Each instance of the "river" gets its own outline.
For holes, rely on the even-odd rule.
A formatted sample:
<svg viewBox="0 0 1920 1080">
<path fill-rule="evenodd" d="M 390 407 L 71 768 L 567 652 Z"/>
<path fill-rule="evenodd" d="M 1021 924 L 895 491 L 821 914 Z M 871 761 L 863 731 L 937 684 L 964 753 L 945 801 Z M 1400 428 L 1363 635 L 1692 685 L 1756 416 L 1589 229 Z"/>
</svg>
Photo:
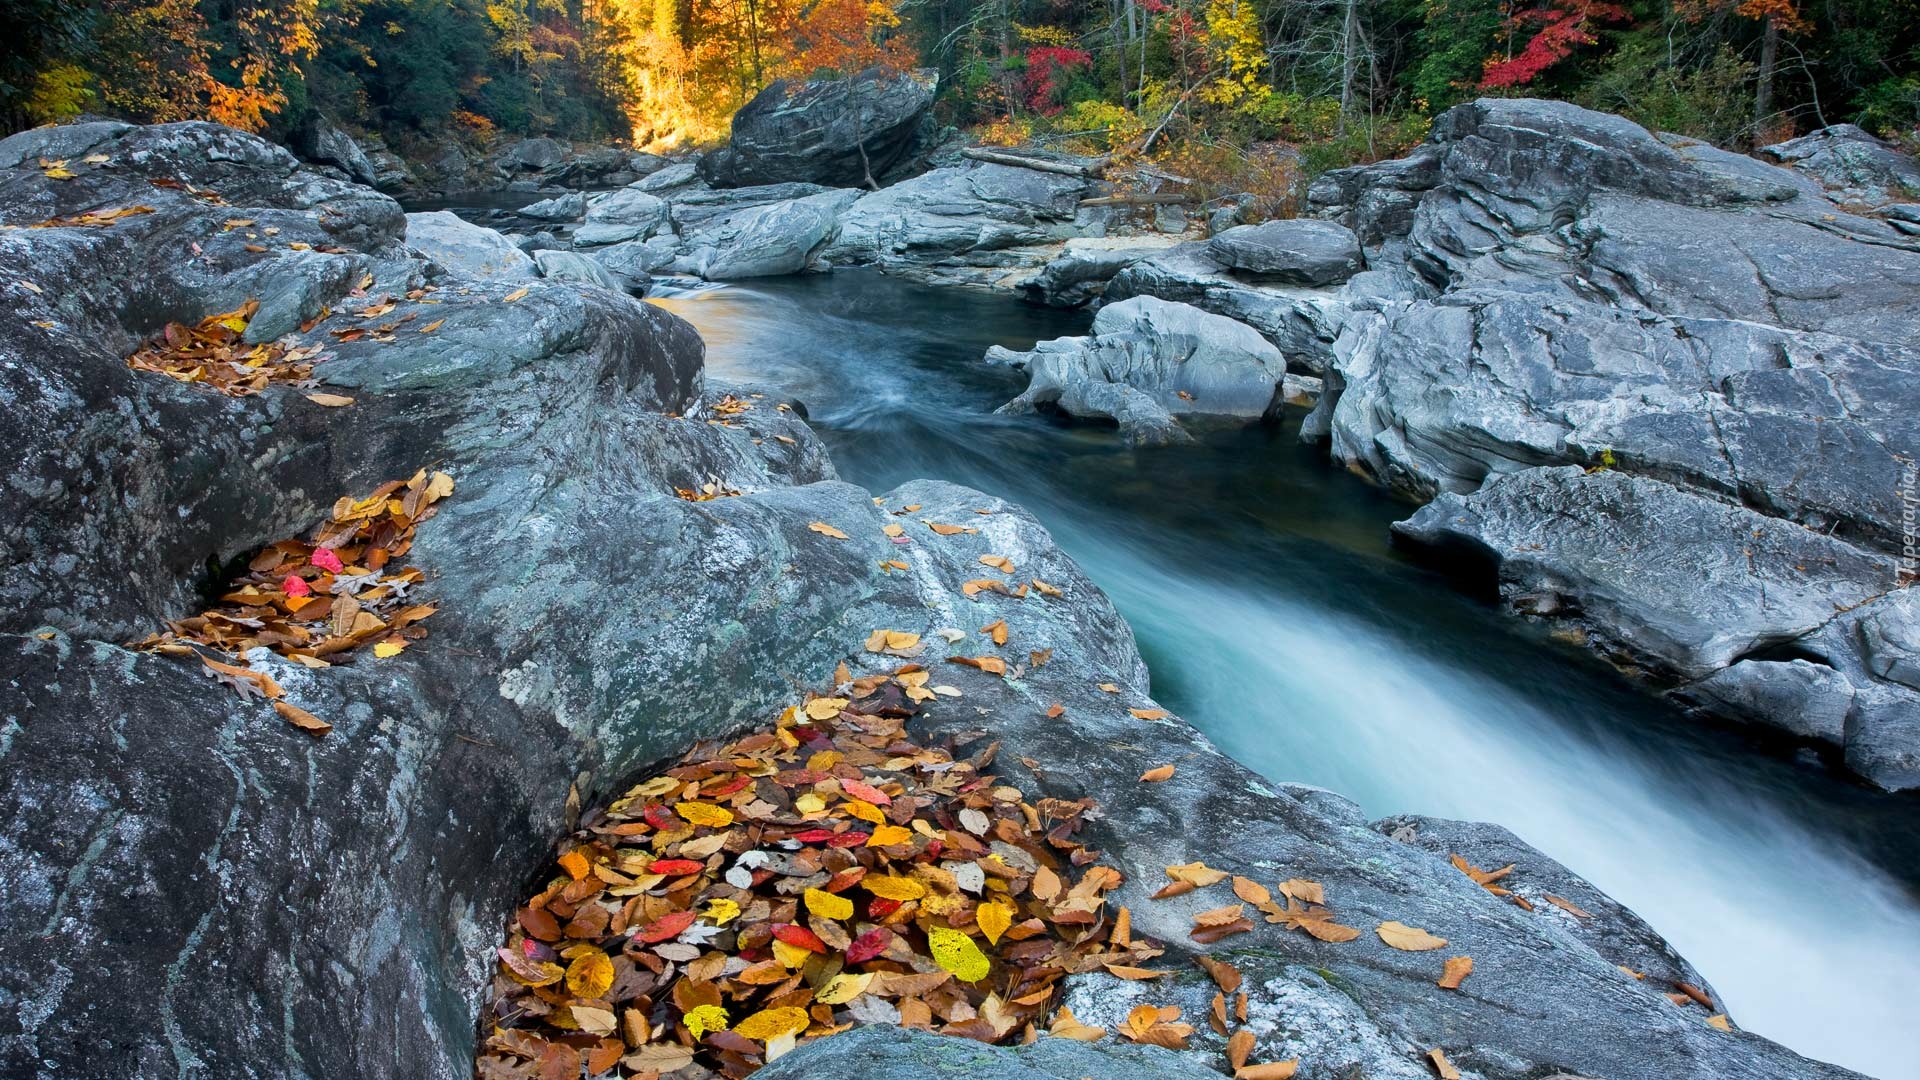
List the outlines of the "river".
<svg viewBox="0 0 1920 1080">
<path fill-rule="evenodd" d="M 1193 447 L 1128 451 L 1110 429 L 992 414 L 1022 380 L 979 363 L 984 349 L 1084 331 L 1088 318 L 978 293 L 923 288 L 861 272 L 747 283 L 656 300 L 700 328 L 714 375 L 770 383 L 804 401 L 843 478 L 880 492 L 916 476 L 952 480 L 1016 500 L 1038 516 L 1129 619 L 1153 672 L 1153 693 L 1237 758 L 1272 779 L 1322 785 L 1355 799 L 1373 816 L 1404 812 L 1500 822 L 1640 913 L 1711 980 L 1736 1022 L 1804 1053 L 1888 1080 L 1920 1080 L 1920 802 L 1868 793 L 1792 756 L 1693 721 L 1394 551 L 1386 527 L 1411 509 L 1328 465 L 1289 428 L 1218 427 Z"/>
</svg>

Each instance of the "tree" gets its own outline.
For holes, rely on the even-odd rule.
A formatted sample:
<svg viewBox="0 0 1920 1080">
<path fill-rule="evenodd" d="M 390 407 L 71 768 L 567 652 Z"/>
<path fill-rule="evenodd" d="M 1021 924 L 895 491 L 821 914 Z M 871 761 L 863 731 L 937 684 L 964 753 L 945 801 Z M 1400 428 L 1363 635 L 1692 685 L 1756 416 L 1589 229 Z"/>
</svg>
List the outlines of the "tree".
<svg viewBox="0 0 1920 1080">
<path fill-rule="evenodd" d="M 1508 18 L 1506 31 L 1510 38 L 1520 36 L 1530 27 L 1536 28 L 1519 53 L 1503 59 L 1488 58 L 1481 85 L 1488 88 L 1505 88 L 1526 85 L 1546 70 L 1569 57 L 1578 46 L 1596 44 L 1596 30 L 1600 23 L 1630 21 L 1630 12 L 1621 5 L 1602 0 L 1551 0 L 1543 7 L 1515 13 Z"/>
</svg>

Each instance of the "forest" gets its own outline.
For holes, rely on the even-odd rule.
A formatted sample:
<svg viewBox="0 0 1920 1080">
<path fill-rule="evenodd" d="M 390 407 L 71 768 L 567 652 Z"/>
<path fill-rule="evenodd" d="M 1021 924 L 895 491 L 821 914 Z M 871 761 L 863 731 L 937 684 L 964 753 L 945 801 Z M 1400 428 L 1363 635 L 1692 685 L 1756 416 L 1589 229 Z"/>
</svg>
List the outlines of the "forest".
<svg viewBox="0 0 1920 1080">
<path fill-rule="evenodd" d="M 1037 143 L 1086 152 L 1144 152 L 1199 172 L 1280 158 L 1306 172 L 1394 155 L 1422 137 L 1433 114 L 1482 94 L 1556 97 L 1628 116 L 1646 125 L 1740 148 L 1842 121 L 1909 143 L 1920 120 L 1920 0 L 1113 0 L 1106 4 L 1052 0 L 285 0 L 0 0 L 0 27 L 10 46 L 0 65 L 0 124 L 10 131 L 91 112 L 151 122 L 200 117 L 278 136 L 319 114 L 397 144 L 450 134 L 481 144 L 498 133 L 537 134 L 659 148 L 718 142 L 733 111 L 773 80 L 878 67 L 935 67 L 942 77 L 941 119 L 994 144 Z"/>
</svg>

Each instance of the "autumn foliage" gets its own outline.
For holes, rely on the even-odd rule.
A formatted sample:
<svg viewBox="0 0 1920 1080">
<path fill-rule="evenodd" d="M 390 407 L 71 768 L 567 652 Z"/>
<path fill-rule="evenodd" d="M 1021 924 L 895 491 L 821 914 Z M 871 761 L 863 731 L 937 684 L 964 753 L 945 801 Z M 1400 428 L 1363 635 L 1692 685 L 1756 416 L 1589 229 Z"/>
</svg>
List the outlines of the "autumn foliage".
<svg viewBox="0 0 1920 1080">
<path fill-rule="evenodd" d="M 1596 43 L 1596 30 L 1600 24 L 1626 22 L 1632 17 L 1627 7 L 1602 0 L 1552 0 L 1546 7 L 1516 13 L 1511 19 L 1510 32 L 1517 36 L 1531 29 L 1531 35 L 1519 53 L 1504 59 L 1488 57 L 1481 86 L 1492 89 L 1527 85 L 1546 70 L 1570 56 L 1577 47 Z"/>
</svg>

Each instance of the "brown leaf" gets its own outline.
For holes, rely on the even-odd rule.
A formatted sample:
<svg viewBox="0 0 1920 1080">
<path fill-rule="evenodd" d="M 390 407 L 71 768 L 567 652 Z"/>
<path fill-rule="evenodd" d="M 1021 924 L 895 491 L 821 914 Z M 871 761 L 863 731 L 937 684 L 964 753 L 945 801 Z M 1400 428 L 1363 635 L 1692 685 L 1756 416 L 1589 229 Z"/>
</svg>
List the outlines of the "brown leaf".
<svg viewBox="0 0 1920 1080">
<path fill-rule="evenodd" d="M 1174 765 L 1168 764 L 1149 769 L 1141 775 L 1140 780 L 1144 782 L 1156 783 L 1166 781 L 1175 775 L 1176 769 Z"/>
<path fill-rule="evenodd" d="M 510 303 L 519 301 L 528 295 L 530 289 L 523 287 L 505 295 L 502 301 Z"/>
<path fill-rule="evenodd" d="M 317 737 L 324 736 L 332 730 L 332 725 L 318 718 L 308 711 L 284 701 L 275 701 L 273 705 L 276 712 L 293 725 Z"/>
<path fill-rule="evenodd" d="M 1135 718 L 1148 721 L 1154 721 L 1164 719 L 1171 715 L 1166 709 L 1136 709 L 1128 710 Z"/>
<path fill-rule="evenodd" d="M 313 392 L 303 395 L 309 400 L 319 405 L 327 407 L 341 407 L 353 404 L 355 399 L 347 396 L 325 393 Z"/>
<path fill-rule="evenodd" d="M 1441 1049 L 1436 1048 L 1428 1052 L 1427 1056 L 1442 1080 L 1462 1080 L 1461 1074 L 1451 1063 Z"/>
<path fill-rule="evenodd" d="M 1295 1076 L 1298 1066 L 1298 1059 L 1290 1059 L 1285 1061 L 1245 1066 L 1236 1069 L 1233 1075 L 1236 1080 L 1290 1080 Z"/>
<path fill-rule="evenodd" d="M 1591 914 L 1570 901 L 1552 894 L 1546 894 L 1544 898 L 1549 902 L 1580 919 L 1589 919 L 1593 917 Z"/>
<path fill-rule="evenodd" d="M 1385 921 L 1376 926 L 1376 933 L 1388 946 L 1405 951 L 1428 951 L 1446 946 L 1446 939 L 1435 936 L 1422 929 L 1410 927 L 1397 921 Z"/>
<path fill-rule="evenodd" d="M 1473 972 L 1474 965 L 1472 959 L 1467 956 L 1449 957 L 1444 963 L 1442 976 L 1437 983 L 1439 987 L 1452 990 L 1459 989 L 1464 979 Z"/>
<path fill-rule="evenodd" d="M 1232 880 L 1232 888 L 1236 896 L 1242 900 L 1257 907 L 1272 902 L 1272 896 L 1268 889 L 1248 878 L 1235 875 Z"/>
<path fill-rule="evenodd" d="M 851 538 L 847 534 L 835 527 L 823 522 L 815 521 L 808 524 L 808 528 L 812 531 L 834 539 L 846 540 Z"/>
<path fill-rule="evenodd" d="M 1230 1067 L 1237 1070 L 1244 1066 L 1255 1045 L 1255 1037 L 1251 1031 L 1245 1028 L 1239 1028 L 1227 1041 L 1226 1054 Z"/>
</svg>

